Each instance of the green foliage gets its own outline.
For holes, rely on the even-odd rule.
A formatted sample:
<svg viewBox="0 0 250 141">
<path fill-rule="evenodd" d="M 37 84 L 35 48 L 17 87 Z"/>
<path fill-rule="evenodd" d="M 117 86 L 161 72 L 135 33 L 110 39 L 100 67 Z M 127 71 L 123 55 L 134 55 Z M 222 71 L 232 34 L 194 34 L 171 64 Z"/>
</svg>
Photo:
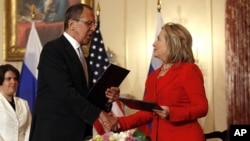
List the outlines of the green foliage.
<svg viewBox="0 0 250 141">
<path fill-rule="evenodd" d="M 146 136 L 145 133 L 139 130 L 137 130 L 133 133 L 133 137 L 137 138 L 136 139 L 136 140 L 141 141 L 148 141 Z"/>
</svg>

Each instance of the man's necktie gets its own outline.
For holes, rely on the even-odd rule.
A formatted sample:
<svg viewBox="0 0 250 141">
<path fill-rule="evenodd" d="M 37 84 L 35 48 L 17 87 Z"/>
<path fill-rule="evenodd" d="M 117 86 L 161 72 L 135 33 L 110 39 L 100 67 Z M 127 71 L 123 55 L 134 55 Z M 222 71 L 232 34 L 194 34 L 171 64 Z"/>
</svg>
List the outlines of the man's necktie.
<svg viewBox="0 0 250 141">
<path fill-rule="evenodd" d="M 89 81 L 88 70 L 86 60 L 83 54 L 82 48 L 80 47 L 78 47 L 79 57 L 82 64 L 82 65 L 86 79 L 87 83 L 87 87 L 89 85 Z"/>
</svg>

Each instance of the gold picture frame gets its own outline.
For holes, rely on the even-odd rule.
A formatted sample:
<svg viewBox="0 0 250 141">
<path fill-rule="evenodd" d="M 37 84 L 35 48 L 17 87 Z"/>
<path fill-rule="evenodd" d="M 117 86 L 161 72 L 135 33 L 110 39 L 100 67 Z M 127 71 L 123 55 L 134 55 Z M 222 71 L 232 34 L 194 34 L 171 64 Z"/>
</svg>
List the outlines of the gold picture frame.
<svg viewBox="0 0 250 141">
<path fill-rule="evenodd" d="M 3 38 L 3 48 L 4 54 L 3 54 L 5 62 L 6 61 L 22 61 L 24 57 L 25 51 L 25 47 L 21 47 L 17 46 L 17 22 L 18 0 L 4 0 L 4 22 L 3 29 L 4 27 Z M 94 5 L 94 0 L 81 0 L 81 2 L 90 5 L 92 8 Z"/>
</svg>

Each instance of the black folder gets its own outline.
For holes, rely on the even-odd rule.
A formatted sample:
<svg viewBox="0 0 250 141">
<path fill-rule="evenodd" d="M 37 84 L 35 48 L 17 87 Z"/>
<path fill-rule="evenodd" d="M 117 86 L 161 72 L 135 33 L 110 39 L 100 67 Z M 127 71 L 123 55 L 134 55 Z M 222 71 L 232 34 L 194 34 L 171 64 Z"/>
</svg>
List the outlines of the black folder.
<svg viewBox="0 0 250 141">
<path fill-rule="evenodd" d="M 140 100 L 132 99 L 124 97 L 119 97 L 120 102 L 121 101 L 127 106 L 132 109 L 147 111 L 152 112 L 153 109 L 162 110 L 162 109 L 157 103 L 153 102 Z"/>
<path fill-rule="evenodd" d="M 106 70 L 103 73 L 92 88 L 90 90 L 88 94 L 87 98 L 97 106 L 102 109 L 105 110 L 105 104 L 107 104 L 108 99 L 105 94 L 106 89 L 112 87 L 112 86 L 117 87 L 120 85 L 130 71 L 126 69 L 111 63 L 110 63 Z"/>
</svg>

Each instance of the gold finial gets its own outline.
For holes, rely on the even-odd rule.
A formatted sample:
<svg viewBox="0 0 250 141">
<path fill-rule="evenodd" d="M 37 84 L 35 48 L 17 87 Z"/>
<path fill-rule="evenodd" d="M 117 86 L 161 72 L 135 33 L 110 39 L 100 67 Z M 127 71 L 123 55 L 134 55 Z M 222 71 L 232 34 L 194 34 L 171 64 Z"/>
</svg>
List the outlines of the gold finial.
<svg viewBox="0 0 250 141">
<path fill-rule="evenodd" d="M 33 21 L 35 18 L 35 5 L 33 3 L 31 6 L 31 17 Z"/>
<path fill-rule="evenodd" d="M 100 16 L 100 6 L 98 2 L 96 13 L 97 16 Z"/>
<path fill-rule="evenodd" d="M 157 11 L 160 12 L 161 8 L 161 0 L 158 0 L 157 3 Z"/>
<path fill-rule="evenodd" d="M 99 22 L 100 18 L 100 6 L 98 2 L 96 13 L 97 18 L 97 22 Z"/>
</svg>

